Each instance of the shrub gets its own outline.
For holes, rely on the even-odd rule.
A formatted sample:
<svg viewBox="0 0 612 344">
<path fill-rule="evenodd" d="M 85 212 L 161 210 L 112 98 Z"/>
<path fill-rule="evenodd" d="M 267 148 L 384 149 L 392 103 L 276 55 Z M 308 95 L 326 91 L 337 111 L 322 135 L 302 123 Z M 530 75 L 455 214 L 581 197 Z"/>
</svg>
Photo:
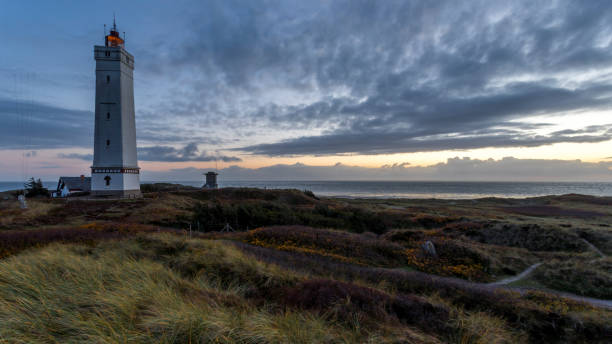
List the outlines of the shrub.
<svg viewBox="0 0 612 344">
<path fill-rule="evenodd" d="M 569 292 L 581 295 L 607 299 L 612 299 L 612 258 L 602 258 L 590 262 L 574 260 L 561 261 L 555 260 L 544 264 L 535 271 L 534 277 L 537 281 L 550 288 Z"/>
<path fill-rule="evenodd" d="M 162 192 L 177 191 L 192 191 L 199 190 L 199 188 L 184 185 L 180 184 L 168 183 L 144 183 L 140 185 L 140 189 L 142 193 Z"/>
<path fill-rule="evenodd" d="M 483 243 L 525 248 L 534 251 L 568 251 L 581 252 L 587 250 L 586 244 L 575 234 L 568 231 L 555 228 L 541 227 L 535 224 L 529 225 L 502 224 L 490 225 L 476 231 L 466 231 L 465 236 L 472 240 Z"/>
<path fill-rule="evenodd" d="M 609 318 L 609 311 L 596 309 L 581 303 L 567 302 L 568 307 L 566 315 L 557 309 L 542 306 L 527 297 L 523 298 L 519 293 L 490 287 L 485 287 L 461 280 L 436 276 L 414 271 L 403 271 L 366 267 L 331 261 L 323 257 L 310 256 L 294 252 L 285 252 L 237 243 L 237 246 L 261 260 L 313 275 L 332 275 L 336 278 L 365 281 L 374 285 L 382 285 L 393 291 L 409 294 L 433 294 L 469 311 L 486 312 L 504 318 L 512 328 L 527 332 L 530 342 L 605 342 L 605 338 L 612 334 L 612 326 L 603 319 Z M 586 309 L 586 313 L 582 314 L 577 313 Z M 553 295 L 552 298 L 560 298 Z"/>
<path fill-rule="evenodd" d="M 318 196 L 317 198 L 316 196 L 312 191 L 308 190 L 305 190 L 303 191 L 305 195 L 316 200 L 319 200 Z"/>
<path fill-rule="evenodd" d="M 397 295 L 393 296 L 375 289 L 332 280 L 317 279 L 305 281 L 284 291 L 284 303 L 290 306 L 304 309 L 313 310 L 340 320 L 349 323 L 356 317 L 363 319 L 369 319 L 370 326 L 386 321 L 399 321 L 406 324 L 418 326 L 425 329 L 441 332 L 446 332 L 450 330 L 447 324 L 449 317 L 449 310 L 441 306 L 436 306 L 418 297 L 409 295 Z"/>
<path fill-rule="evenodd" d="M 229 223 L 235 230 L 245 230 L 264 226 L 279 225 L 304 225 L 316 227 L 326 227 L 345 228 L 357 233 L 368 232 L 383 233 L 388 227 L 383 218 L 372 212 L 360 208 L 352 207 L 339 210 L 330 208 L 324 205 L 316 205 L 312 208 L 292 207 L 286 203 L 266 201 L 254 201 L 225 203 L 218 200 L 211 203 L 198 203 L 193 209 L 193 224 L 198 223 L 207 230 L 219 230 Z"/>
<path fill-rule="evenodd" d="M 243 240 L 250 244 L 287 251 L 300 252 L 308 254 L 319 255 L 347 262 L 364 265 L 394 267 L 405 266 L 408 262 L 402 246 L 372 237 L 368 235 L 357 234 L 338 231 L 318 229 L 301 226 L 276 226 L 261 228 L 245 233 Z"/>
<path fill-rule="evenodd" d="M 475 281 L 489 281 L 491 278 L 486 271 L 489 271 L 490 261 L 488 257 L 473 249 L 468 245 L 458 240 L 451 240 L 444 230 L 397 230 L 385 234 L 384 238 L 391 241 L 401 243 L 408 248 L 404 251 L 408 257 L 409 265 L 421 271 L 444 276 L 452 276 Z M 424 253 L 422 246 L 426 241 L 430 241 L 434 244 L 437 254 L 436 258 Z"/>
<path fill-rule="evenodd" d="M 44 187 L 42 182 L 41 179 L 39 179 L 35 180 L 32 176 L 29 181 L 25 184 L 24 185 L 26 192 L 26 197 L 38 197 L 36 196 L 49 197 L 50 195 L 48 189 Z"/>
</svg>

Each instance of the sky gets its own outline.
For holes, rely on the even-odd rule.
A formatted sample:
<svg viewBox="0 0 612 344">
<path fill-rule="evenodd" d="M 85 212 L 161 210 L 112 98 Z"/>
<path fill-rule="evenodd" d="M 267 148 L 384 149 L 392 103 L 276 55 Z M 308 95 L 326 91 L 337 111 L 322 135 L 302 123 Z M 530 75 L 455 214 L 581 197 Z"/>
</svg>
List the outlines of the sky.
<svg viewBox="0 0 612 344">
<path fill-rule="evenodd" d="M 143 180 L 192 180 L 211 168 L 232 179 L 323 179 L 612 181 L 612 2 L 606 1 L 328 1 L 158 1 L 40 1 L 2 2 L 0 29 L 5 33 L 0 56 L 0 180 L 17 181 L 32 176 L 52 181 L 61 175 L 89 174 L 92 158 L 95 84 L 93 46 L 104 44 L 104 24 L 111 25 L 114 12 L 119 32 L 125 32 L 126 48 L 135 58 L 135 98 L 138 154 Z"/>
</svg>

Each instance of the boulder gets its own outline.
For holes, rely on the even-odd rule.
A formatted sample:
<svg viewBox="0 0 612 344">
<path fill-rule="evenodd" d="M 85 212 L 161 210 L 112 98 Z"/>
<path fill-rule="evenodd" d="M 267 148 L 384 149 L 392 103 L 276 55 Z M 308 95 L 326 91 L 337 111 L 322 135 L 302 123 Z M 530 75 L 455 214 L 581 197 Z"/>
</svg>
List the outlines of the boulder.
<svg viewBox="0 0 612 344">
<path fill-rule="evenodd" d="M 432 241 L 427 240 L 429 241 L 424 242 L 421 246 L 422 249 L 425 254 L 431 257 L 436 258 L 438 257 L 437 254 L 435 247 L 435 246 Z"/>
</svg>

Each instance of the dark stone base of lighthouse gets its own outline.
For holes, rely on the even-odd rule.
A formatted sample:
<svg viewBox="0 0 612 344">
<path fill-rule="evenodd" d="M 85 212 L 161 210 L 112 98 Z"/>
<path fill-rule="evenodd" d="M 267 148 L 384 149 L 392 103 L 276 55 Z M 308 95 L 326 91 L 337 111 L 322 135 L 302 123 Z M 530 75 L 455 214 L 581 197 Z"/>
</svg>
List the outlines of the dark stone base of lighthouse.
<svg viewBox="0 0 612 344">
<path fill-rule="evenodd" d="M 112 198 L 129 199 L 142 198 L 142 194 L 140 190 L 97 190 L 93 191 L 91 191 L 91 196 L 103 198 Z"/>
</svg>

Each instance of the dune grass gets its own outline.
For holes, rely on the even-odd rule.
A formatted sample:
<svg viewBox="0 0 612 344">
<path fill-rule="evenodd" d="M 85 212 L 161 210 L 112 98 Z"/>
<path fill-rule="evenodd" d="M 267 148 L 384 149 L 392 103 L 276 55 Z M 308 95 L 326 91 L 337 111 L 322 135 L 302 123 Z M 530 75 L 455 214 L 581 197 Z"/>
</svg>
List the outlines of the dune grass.
<svg viewBox="0 0 612 344">
<path fill-rule="evenodd" d="M 582 304 L 556 300 L 544 294 L 530 294 L 526 299 L 512 293 L 498 293 L 471 287 L 464 282 L 431 278 L 421 273 L 372 268 L 334 262 L 328 257 L 303 256 L 299 253 L 252 246 L 240 243 L 187 237 L 169 233 L 133 233 L 129 236 L 96 239 L 86 243 L 52 242 L 43 247 L 34 247 L 0 261 L 0 342 L 47 343 L 114 343 L 118 342 L 205 343 L 424 343 L 448 342 L 469 343 L 514 343 L 530 341 L 556 342 L 563 339 L 601 341 L 611 330 L 601 319 L 607 315 Z"/>
<path fill-rule="evenodd" d="M 20 209 L 19 203 L 12 201 L 0 201 L 0 229 L 10 227 L 17 221 L 25 223 L 25 224 L 33 222 L 38 218 L 42 217 L 48 214 L 53 210 L 59 208 L 60 206 L 56 204 L 50 203 L 44 200 L 32 199 L 27 200 L 28 209 Z"/>
<path fill-rule="evenodd" d="M 205 191 L 153 185 L 143 200 L 115 201 L 42 201 L 35 215 L 14 206 L 0 208 L 0 217 L 8 230 L 0 231 L 0 343 L 142 342 L 189 343 L 437 343 L 607 342 L 612 334 L 609 311 L 544 292 L 498 290 L 468 281 L 486 282 L 517 273 L 535 262 L 547 262 L 521 283 L 590 295 L 609 296 L 609 258 L 599 258 L 584 245 L 583 237 L 607 254 L 612 237 L 606 227 L 582 226 L 586 219 L 513 218 L 498 210 L 499 206 L 520 205 L 520 200 L 488 200 L 450 206 L 442 201 L 421 201 L 393 200 L 391 208 L 370 200 L 342 200 L 318 199 L 298 190 L 229 189 Z M 214 223 L 229 224 L 240 230 L 260 225 L 284 225 L 231 233 L 188 233 L 163 227 L 210 229 Z M 438 257 L 426 256 L 420 246 L 426 241 L 434 242 Z"/>
<path fill-rule="evenodd" d="M 44 248 L 32 250 L 0 261 L 0 341 L 36 343 L 59 342 L 63 343 L 78 342 L 103 343 L 129 342 L 196 343 L 318 343 L 391 342 L 393 338 L 405 338 L 414 342 L 437 342 L 436 338 L 405 326 L 366 328 L 360 326 L 358 319 L 350 325 L 321 313 L 305 311 L 295 307 L 280 307 L 252 296 L 267 289 L 292 284 L 300 277 L 274 266 L 264 264 L 244 255 L 234 247 L 221 242 L 195 239 L 189 240 L 163 234 L 143 236 L 134 239 L 105 242 L 95 247 L 72 244 L 52 244 Z"/>
</svg>

